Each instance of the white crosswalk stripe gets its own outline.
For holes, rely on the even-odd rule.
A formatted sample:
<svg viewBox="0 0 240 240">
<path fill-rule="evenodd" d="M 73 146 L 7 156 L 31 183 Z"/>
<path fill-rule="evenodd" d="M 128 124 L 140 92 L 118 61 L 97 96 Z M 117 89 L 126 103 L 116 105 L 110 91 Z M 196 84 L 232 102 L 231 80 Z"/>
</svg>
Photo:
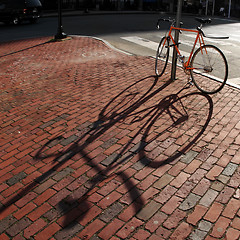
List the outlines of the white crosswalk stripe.
<svg viewBox="0 0 240 240">
<path fill-rule="evenodd" d="M 223 39 L 219 39 L 207 38 L 208 37 L 204 38 L 205 44 L 210 44 L 212 43 L 217 44 L 221 46 L 228 46 L 237 47 L 239 46 L 235 44 Z M 192 34 L 185 34 L 185 36 L 190 38 L 195 39 L 196 36 Z M 228 53 L 231 53 L 229 50 Z M 210 34 L 209 37 L 211 37 Z"/>
<path fill-rule="evenodd" d="M 131 36 L 127 37 L 122 37 L 120 38 L 136 44 L 149 48 L 154 50 L 158 50 L 157 49 L 159 43 L 151 41 L 147 39 L 142 38 L 137 36 Z"/>
<path fill-rule="evenodd" d="M 159 43 L 143 38 L 136 36 L 127 36 L 125 37 L 121 37 L 121 39 L 134 43 L 139 45 L 156 51 Z M 194 43 L 194 38 L 197 36 L 193 34 L 186 34 L 183 36 L 190 38 L 190 40 L 182 39 L 180 39 L 181 46 L 182 45 L 184 45 L 190 47 L 188 52 L 182 50 L 180 46 L 180 51 L 182 55 L 187 56 L 189 55 Z M 225 41 L 221 40 L 213 39 L 208 39 L 204 41 L 206 42 L 204 43 L 209 44 L 214 43 L 220 45 L 231 46 L 235 45 L 233 43 L 229 43 Z M 225 50 L 224 53 L 227 54 L 231 54 L 232 52 Z"/>
<path fill-rule="evenodd" d="M 121 39 L 153 50 L 157 51 L 157 50 L 159 43 L 160 42 L 155 42 L 145 38 L 142 38 L 138 36 L 124 36 L 126 37 L 121 37 Z M 182 55 L 186 57 L 187 60 L 188 56 L 189 58 L 190 52 L 194 43 L 194 38 L 197 36 L 193 34 L 184 34 L 184 37 L 190 38 L 189 40 L 185 39 L 180 39 L 181 44 L 180 47 L 180 51 Z M 220 45 L 225 46 L 237 46 L 237 45 L 230 42 L 225 41 L 227 40 L 210 39 L 205 39 L 205 43 L 208 44 Z M 230 83 L 236 87 L 240 88 L 239 87 L 240 83 L 240 78 L 231 78 L 233 79 L 228 79 L 228 83 Z M 182 50 L 182 45 L 184 45 L 190 47 L 188 52 Z M 224 54 L 232 54 L 232 52 L 225 50 L 224 49 Z M 174 48 L 170 48 L 170 58 L 172 55 L 172 49 Z"/>
<path fill-rule="evenodd" d="M 121 37 L 121 39 L 137 44 L 154 50 L 157 51 L 157 50 L 159 43 L 151 41 L 147 39 L 136 36 L 130 36 L 128 37 Z M 181 54 L 188 57 L 189 53 L 181 50 Z"/>
</svg>

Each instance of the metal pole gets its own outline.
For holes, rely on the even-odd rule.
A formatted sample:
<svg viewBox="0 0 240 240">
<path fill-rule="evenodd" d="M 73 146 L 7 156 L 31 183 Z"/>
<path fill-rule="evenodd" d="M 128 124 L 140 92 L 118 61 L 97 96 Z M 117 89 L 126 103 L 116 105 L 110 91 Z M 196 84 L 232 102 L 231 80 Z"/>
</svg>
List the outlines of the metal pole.
<svg viewBox="0 0 240 240">
<path fill-rule="evenodd" d="M 213 0 L 213 5 L 212 12 L 212 16 L 214 16 L 215 10 L 215 0 Z"/>
<path fill-rule="evenodd" d="M 140 10 L 140 12 L 143 8 L 143 0 L 139 0 L 138 3 L 138 10 Z"/>
<path fill-rule="evenodd" d="M 207 0 L 206 3 L 205 15 L 208 15 L 208 2 L 210 1 Z"/>
<path fill-rule="evenodd" d="M 57 40 L 66 38 L 68 36 L 63 32 L 62 21 L 62 0 L 58 0 L 58 25 L 57 34 L 55 35 L 55 39 Z"/>
<path fill-rule="evenodd" d="M 171 74 L 171 79 L 172 81 L 176 79 L 176 74 L 177 58 L 177 52 L 174 46 L 173 51 L 172 67 Z M 178 0 L 177 14 L 176 19 L 176 27 L 180 27 L 180 23 L 182 8 L 182 0 Z M 179 31 L 175 31 L 175 33 L 174 40 L 176 44 L 178 44 L 179 38 Z"/>
<path fill-rule="evenodd" d="M 230 18 L 231 12 L 231 0 L 229 0 L 229 5 L 228 14 L 228 18 Z"/>
</svg>

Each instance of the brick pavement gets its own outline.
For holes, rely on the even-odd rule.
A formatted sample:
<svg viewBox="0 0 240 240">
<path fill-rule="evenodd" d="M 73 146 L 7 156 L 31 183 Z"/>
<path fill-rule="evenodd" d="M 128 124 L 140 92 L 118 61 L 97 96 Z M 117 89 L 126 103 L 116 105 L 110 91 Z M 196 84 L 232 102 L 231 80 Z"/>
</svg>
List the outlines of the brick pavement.
<svg viewBox="0 0 240 240">
<path fill-rule="evenodd" d="M 201 239 L 239 239 L 240 233 L 240 147 L 240 91 L 227 85 L 220 93 L 210 96 L 201 95 L 194 87 L 184 89 L 186 78 L 182 70 L 177 70 L 178 81 L 169 82 L 170 68 L 159 80 L 152 76 L 154 62 L 152 58 L 125 55 L 110 48 L 100 41 L 92 38 L 82 37 L 76 37 L 62 42 L 49 42 L 49 38 L 40 38 L 0 44 L 1 87 L 0 178 L 0 239 L 105 239 L 190 239 L 194 240 Z"/>
</svg>

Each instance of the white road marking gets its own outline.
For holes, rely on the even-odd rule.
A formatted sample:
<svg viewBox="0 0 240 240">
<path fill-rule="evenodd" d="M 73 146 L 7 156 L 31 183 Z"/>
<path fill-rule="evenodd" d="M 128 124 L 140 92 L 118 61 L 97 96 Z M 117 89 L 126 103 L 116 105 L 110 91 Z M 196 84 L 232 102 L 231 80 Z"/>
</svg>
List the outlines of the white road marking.
<svg viewBox="0 0 240 240">
<path fill-rule="evenodd" d="M 121 39 L 128 41 L 153 50 L 157 51 L 157 50 L 159 43 L 157 42 L 151 41 L 147 39 L 142 38 L 137 36 L 128 36 L 126 37 L 121 37 Z M 232 79 L 228 79 L 227 82 L 228 84 L 240 89 L 240 78 L 230 78 Z M 183 42 L 181 41 L 180 40 L 181 44 L 182 44 L 190 46 L 193 46 L 193 42 L 192 41 L 184 40 Z M 188 58 L 190 53 L 183 51 L 180 49 L 181 54 L 186 57 L 187 60 Z M 217 43 L 221 45 L 223 45 L 222 42 L 217 41 L 217 39 L 210 39 L 209 42 Z M 187 36 L 193 38 L 195 38 L 195 35 L 188 34 L 184 36 Z M 173 48 L 170 48 L 170 59 L 172 55 Z M 232 53 L 229 51 L 225 51 L 224 49 L 224 53 Z M 230 43 L 229 45 L 233 46 L 235 44 Z M 223 44 L 228 45 L 226 42 Z"/>
<path fill-rule="evenodd" d="M 121 39 L 137 44 L 141 46 L 142 46 L 155 50 L 156 52 L 159 44 L 159 43 L 151 41 L 147 39 L 142 38 L 137 36 L 130 36 L 126 37 L 121 37 Z M 189 54 L 190 53 L 180 50 L 181 54 L 184 56 L 188 56 Z M 171 53 L 170 51 L 170 55 L 171 57 Z M 173 49 L 171 48 L 170 48 L 171 50 Z"/>
<path fill-rule="evenodd" d="M 130 36 L 128 37 L 121 37 L 121 39 L 123 39 L 127 41 L 132 42 L 139 45 L 155 50 L 157 50 L 158 46 L 159 43 L 151 41 L 147 39 L 141 38 L 137 36 Z"/>
<path fill-rule="evenodd" d="M 228 46 L 237 47 L 239 46 L 233 43 L 229 42 L 228 43 L 228 39 L 218 39 L 204 38 L 204 40 L 207 44 L 207 42 L 214 43 L 218 44 L 222 46 Z M 192 38 L 195 38 L 196 36 L 192 34 L 185 34 L 184 36 Z M 226 52 L 230 53 L 232 52 L 228 51 Z"/>
</svg>

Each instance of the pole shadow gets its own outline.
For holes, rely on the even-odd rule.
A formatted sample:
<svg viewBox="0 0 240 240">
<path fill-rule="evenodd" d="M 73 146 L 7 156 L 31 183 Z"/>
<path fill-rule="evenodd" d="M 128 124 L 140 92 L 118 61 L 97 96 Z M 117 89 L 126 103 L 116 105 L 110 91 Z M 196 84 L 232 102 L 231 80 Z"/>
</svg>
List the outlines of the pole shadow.
<svg viewBox="0 0 240 240">
<path fill-rule="evenodd" d="M 1 58 L 12 55 L 25 51 L 29 50 L 30 49 L 38 47 L 46 44 L 54 42 L 52 41 L 54 40 L 50 40 L 46 41 L 42 43 L 41 43 L 28 47 L 15 51 L 11 52 L 6 54 L 0 55 L 0 59 Z M 5 43 L 0 43 L 0 45 L 3 44 Z"/>
</svg>

